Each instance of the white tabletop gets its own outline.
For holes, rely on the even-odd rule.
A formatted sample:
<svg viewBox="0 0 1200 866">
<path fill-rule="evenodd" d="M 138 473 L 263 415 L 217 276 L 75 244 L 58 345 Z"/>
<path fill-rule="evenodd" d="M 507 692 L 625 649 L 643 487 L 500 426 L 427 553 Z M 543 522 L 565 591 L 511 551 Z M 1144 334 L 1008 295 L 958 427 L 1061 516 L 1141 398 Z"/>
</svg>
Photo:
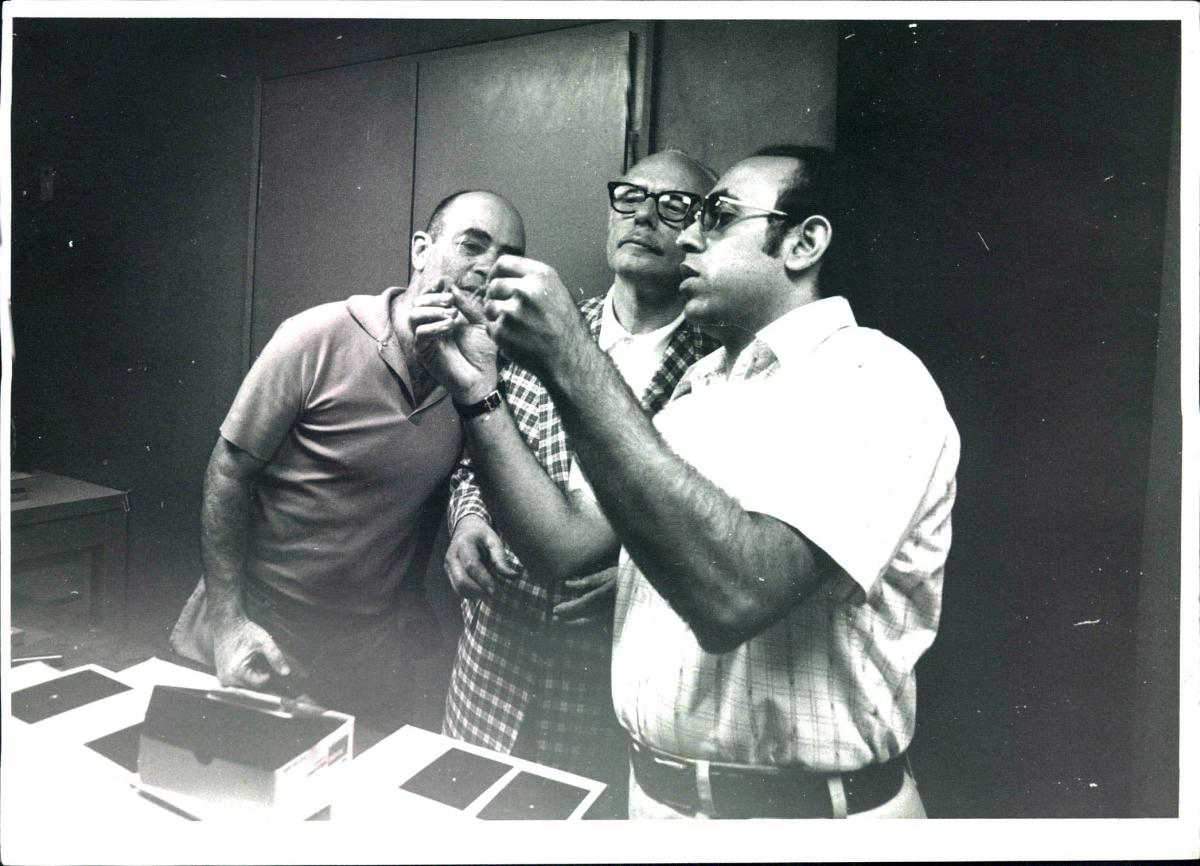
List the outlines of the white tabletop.
<svg viewBox="0 0 1200 866">
<path fill-rule="evenodd" d="M 5 720 L 4 768 L 6 790 L 21 794 L 5 798 L 5 825 L 19 827 L 22 820 L 36 825 L 74 814 L 110 828 L 139 827 L 138 822 L 177 824 L 185 819 L 138 794 L 139 777 L 87 747 L 86 743 L 142 722 L 154 685 L 168 685 L 192 688 L 217 688 L 218 680 L 210 675 L 155 658 L 115 673 L 93 664 L 62 671 L 37 661 L 11 669 L 7 678 L 10 690 L 15 691 L 79 671 L 92 670 L 125 683 L 130 689 L 31 724 L 10 717 Z M 353 759 L 336 786 L 329 816 L 334 822 L 470 821 L 522 770 L 587 791 L 569 817 L 578 820 L 604 791 L 602 783 L 492 751 L 408 725 L 391 734 Z M 399 786 L 452 748 L 502 761 L 509 769 L 462 810 L 404 790 Z"/>
</svg>

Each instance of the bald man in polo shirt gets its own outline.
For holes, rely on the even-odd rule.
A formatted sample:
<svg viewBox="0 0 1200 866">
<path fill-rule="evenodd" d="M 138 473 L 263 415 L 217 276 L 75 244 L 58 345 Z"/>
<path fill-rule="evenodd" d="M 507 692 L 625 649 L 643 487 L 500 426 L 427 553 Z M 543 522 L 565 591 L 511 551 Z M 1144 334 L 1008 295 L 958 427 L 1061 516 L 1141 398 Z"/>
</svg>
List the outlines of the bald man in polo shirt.
<svg viewBox="0 0 1200 866">
<path fill-rule="evenodd" d="M 452 284 L 468 290 L 479 289 L 499 255 L 524 251 L 522 218 L 508 201 L 489 191 L 465 191 L 445 198 L 411 242 L 412 284 L 316 307 L 285 320 L 254 363 L 222 425 L 204 479 L 201 543 L 213 665 L 222 683 L 298 694 L 392 728 L 407 718 L 407 660 L 399 655 L 397 617 L 404 589 L 419 587 L 438 522 L 444 514 L 446 482 L 461 452 L 461 425 L 447 394 L 416 362 L 407 311 L 422 293 Z"/>
</svg>

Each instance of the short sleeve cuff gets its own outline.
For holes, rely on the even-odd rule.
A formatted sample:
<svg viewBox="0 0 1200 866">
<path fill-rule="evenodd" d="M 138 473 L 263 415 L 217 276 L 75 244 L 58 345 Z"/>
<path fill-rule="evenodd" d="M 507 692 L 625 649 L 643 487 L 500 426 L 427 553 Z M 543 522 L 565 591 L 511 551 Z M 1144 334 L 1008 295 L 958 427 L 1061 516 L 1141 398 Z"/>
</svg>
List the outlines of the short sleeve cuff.
<svg viewBox="0 0 1200 866">
<path fill-rule="evenodd" d="M 221 437 L 231 444 L 262 462 L 269 463 L 273 458 L 277 448 L 269 450 L 247 437 L 240 435 L 238 426 L 234 423 L 232 417 L 228 417 L 219 429 Z"/>
<path fill-rule="evenodd" d="M 836 507 L 807 511 L 795 498 L 777 497 L 767 494 L 743 499 L 741 504 L 746 510 L 761 513 L 782 521 L 800 533 L 810 543 L 817 546 L 837 564 L 865 595 L 869 595 L 895 553 L 895 544 L 884 541 L 886 535 L 849 521 L 839 524 L 835 518 L 850 512 Z M 845 598 L 861 597 L 852 587 L 843 587 Z M 847 529 L 857 530 L 848 534 Z M 823 518 L 821 511 L 828 515 Z"/>
</svg>

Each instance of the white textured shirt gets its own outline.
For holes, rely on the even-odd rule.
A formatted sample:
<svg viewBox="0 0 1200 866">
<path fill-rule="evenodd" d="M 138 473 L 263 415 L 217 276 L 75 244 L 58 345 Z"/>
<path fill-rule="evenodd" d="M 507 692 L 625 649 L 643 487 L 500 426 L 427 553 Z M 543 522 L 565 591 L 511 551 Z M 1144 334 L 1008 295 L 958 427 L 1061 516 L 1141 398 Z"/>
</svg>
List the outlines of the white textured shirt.
<svg viewBox="0 0 1200 866">
<path fill-rule="evenodd" d="M 600 328 L 597 340 L 599 348 L 608 355 L 636 398 L 640 399 L 661 367 L 671 337 L 684 320 L 682 311 L 672 322 L 652 331 L 637 334 L 629 332 L 617 319 L 614 306 L 613 292 L 611 288 L 604 300 L 600 316 Z M 578 462 L 573 457 L 567 489 L 583 491 L 590 497 L 595 497 Z"/>
<path fill-rule="evenodd" d="M 916 706 L 915 663 L 934 640 L 940 614 L 943 570 L 950 544 L 959 439 L 940 392 L 925 368 L 911 352 L 878 331 L 857 326 L 846 300 L 834 296 L 799 307 L 769 325 L 730 363 L 723 348 L 694 364 L 655 423 L 672 449 L 749 511 L 768 515 L 790 525 L 827 553 L 846 573 L 819 586 L 776 623 L 727 654 L 705 653 L 689 628 L 622 551 L 614 636 L 613 699 L 622 725 L 637 741 L 684 757 L 749 764 L 798 764 L 814 770 L 852 770 L 899 755 L 912 740 Z"/>
</svg>

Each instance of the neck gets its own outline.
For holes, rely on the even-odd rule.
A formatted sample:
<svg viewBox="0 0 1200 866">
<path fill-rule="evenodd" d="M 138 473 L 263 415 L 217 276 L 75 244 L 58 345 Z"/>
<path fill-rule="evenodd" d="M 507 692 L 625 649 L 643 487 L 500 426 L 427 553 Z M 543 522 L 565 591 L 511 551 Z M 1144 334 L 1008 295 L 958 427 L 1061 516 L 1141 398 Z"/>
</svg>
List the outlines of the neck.
<svg viewBox="0 0 1200 866">
<path fill-rule="evenodd" d="M 776 296 L 773 303 L 765 303 L 750 312 L 758 315 L 748 316 L 745 321 L 736 323 L 723 323 L 711 329 L 726 351 L 726 355 L 730 362 L 753 341 L 760 330 L 791 311 L 820 299 L 816 292 L 815 285 L 805 284 L 793 284 L 790 290 Z"/>
<path fill-rule="evenodd" d="M 630 334 L 646 333 L 665 326 L 677 318 L 683 308 L 683 299 L 676 286 L 647 285 L 628 280 L 617 274 L 613 286 L 613 301 L 616 318 Z"/>
<path fill-rule="evenodd" d="M 725 351 L 726 365 L 731 366 L 733 362 L 755 337 L 756 331 L 744 330 L 731 325 L 720 327 L 711 328 L 712 335 L 718 339 Z"/>
</svg>

